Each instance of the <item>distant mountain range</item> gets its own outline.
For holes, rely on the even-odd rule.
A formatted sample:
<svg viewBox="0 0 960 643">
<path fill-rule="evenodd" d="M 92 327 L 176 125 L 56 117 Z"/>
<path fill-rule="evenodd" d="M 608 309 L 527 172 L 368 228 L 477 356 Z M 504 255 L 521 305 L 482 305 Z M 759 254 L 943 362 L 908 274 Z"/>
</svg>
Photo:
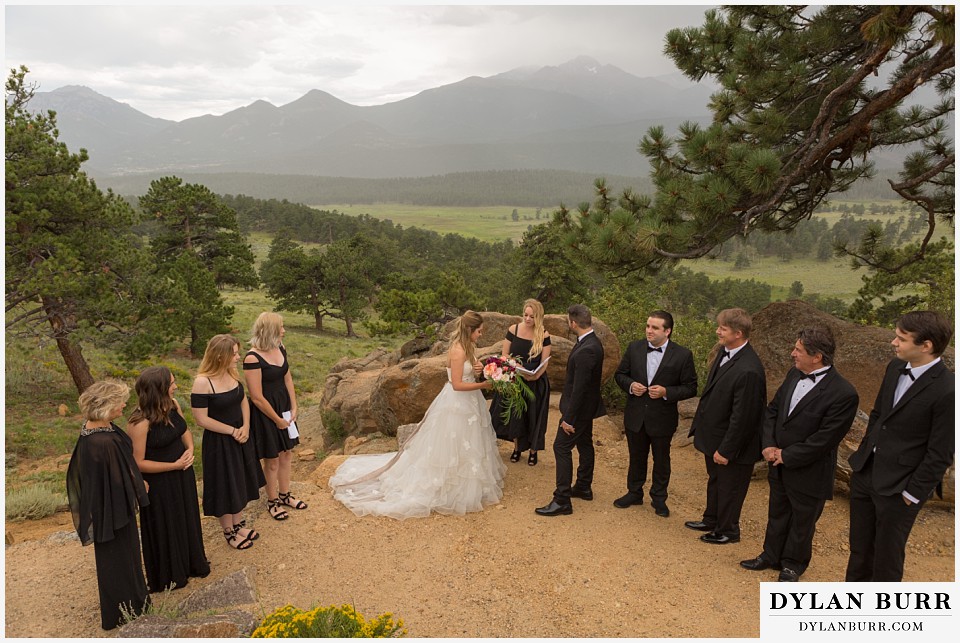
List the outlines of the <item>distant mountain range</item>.
<svg viewBox="0 0 960 643">
<path fill-rule="evenodd" d="M 149 116 L 83 86 L 67 86 L 48 92 L 37 92 L 30 104 L 31 110 L 56 110 L 61 138 L 74 152 L 83 146 L 91 156 L 84 168 L 94 176 L 185 172 L 198 173 L 244 172 L 373 178 L 427 176 L 457 172 L 515 169 L 551 169 L 633 176 L 646 175 L 649 166 L 635 148 L 649 127 L 660 123 L 671 130 L 684 120 L 707 121 L 710 88 L 704 84 L 678 83 L 675 78 L 642 78 L 583 56 L 558 66 L 520 68 L 490 77 L 470 77 L 456 83 L 426 90 L 405 100 L 374 106 L 355 106 L 317 89 L 282 107 L 261 100 L 219 116 L 206 115 L 177 122 Z"/>
</svg>

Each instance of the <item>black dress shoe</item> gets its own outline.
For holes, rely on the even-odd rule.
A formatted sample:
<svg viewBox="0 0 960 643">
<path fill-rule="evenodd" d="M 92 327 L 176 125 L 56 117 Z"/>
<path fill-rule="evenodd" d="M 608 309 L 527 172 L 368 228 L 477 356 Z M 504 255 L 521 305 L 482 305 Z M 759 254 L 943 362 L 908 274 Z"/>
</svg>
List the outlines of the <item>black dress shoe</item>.
<svg viewBox="0 0 960 643">
<path fill-rule="evenodd" d="M 654 509 L 657 516 L 665 517 L 669 517 L 670 513 L 669 509 L 665 503 L 658 503 L 652 505 Z"/>
<path fill-rule="evenodd" d="M 709 532 L 700 537 L 701 541 L 712 544 L 725 544 L 736 543 L 740 541 L 740 536 L 729 536 L 714 532 Z"/>
<path fill-rule="evenodd" d="M 551 501 L 548 505 L 535 509 L 535 513 L 542 516 L 547 516 L 568 515 L 572 514 L 572 505 L 566 505 L 560 504 L 555 501 Z"/>
<path fill-rule="evenodd" d="M 571 497 L 589 501 L 593 500 L 593 494 L 592 490 L 580 490 L 576 488 L 572 488 L 570 493 Z"/>
<path fill-rule="evenodd" d="M 643 505 L 643 496 L 629 491 L 627 494 L 613 501 L 613 505 L 618 508 L 627 508 L 634 505 Z"/>
<path fill-rule="evenodd" d="M 713 530 L 714 526 L 708 524 L 702 521 L 685 521 L 684 526 L 690 529 L 700 531 L 709 532 Z"/>
<path fill-rule="evenodd" d="M 751 571 L 761 571 L 775 567 L 775 565 L 769 562 L 761 555 L 753 559 L 740 561 L 740 566 Z"/>
<path fill-rule="evenodd" d="M 778 581 L 783 582 L 798 582 L 799 578 L 799 574 L 794 570 L 790 568 L 784 567 L 779 574 Z"/>
</svg>

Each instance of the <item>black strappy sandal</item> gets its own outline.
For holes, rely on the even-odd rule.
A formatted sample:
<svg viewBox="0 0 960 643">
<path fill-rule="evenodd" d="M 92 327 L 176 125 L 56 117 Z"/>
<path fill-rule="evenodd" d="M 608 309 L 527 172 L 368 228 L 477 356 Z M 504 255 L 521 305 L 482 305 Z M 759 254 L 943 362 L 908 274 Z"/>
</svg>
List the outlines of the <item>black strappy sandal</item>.
<svg viewBox="0 0 960 643">
<path fill-rule="evenodd" d="M 529 455 L 527 464 L 530 466 L 536 466 L 538 459 L 538 452 L 532 450 Z"/>
<path fill-rule="evenodd" d="M 281 501 L 278 497 L 277 499 L 268 499 L 268 511 L 270 515 L 274 520 L 281 521 L 286 520 L 289 516 L 288 512 L 281 508 Z M 280 510 L 274 513 L 274 509 Z"/>
<path fill-rule="evenodd" d="M 510 462 L 519 462 L 521 454 L 521 451 L 518 449 L 511 454 L 510 458 Z"/>
<path fill-rule="evenodd" d="M 284 493 L 280 492 L 278 500 L 284 505 L 299 510 L 307 509 L 308 505 L 301 500 L 297 500 L 290 492 Z"/>
<path fill-rule="evenodd" d="M 247 537 L 252 541 L 257 540 L 261 535 L 252 528 L 251 528 L 248 533 Z M 234 526 L 234 530 L 237 532 L 242 529 L 246 529 L 246 523 L 245 518 L 238 523 Z"/>
<path fill-rule="evenodd" d="M 223 534 L 229 546 L 238 550 L 246 550 L 253 546 L 253 540 L 249 535 L 238 542 L 236 542 L 239 537 L 238 531 L 238 527 L 235 527 L 231 530 L 224 530 Z"/>
</svg>

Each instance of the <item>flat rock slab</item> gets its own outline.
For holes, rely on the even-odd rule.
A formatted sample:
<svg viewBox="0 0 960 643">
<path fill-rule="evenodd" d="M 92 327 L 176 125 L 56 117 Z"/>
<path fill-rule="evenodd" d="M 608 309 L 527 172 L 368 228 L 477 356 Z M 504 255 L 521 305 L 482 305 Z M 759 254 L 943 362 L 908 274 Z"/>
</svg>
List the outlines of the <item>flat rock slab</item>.
<svg viewBox="0 0 960 643">
<path fill-rule="evenodd" d="M 177 606 L 180 614 L 190 614 L 203 611 L 231 608 L 235 606 L 255 603 L 257 599 L 255 580 L 256 567 L 247 566 L 206 586 L 190 595 Z"/>
<path fill-rule="evenodd" d="M 118 630 L 117 637 L 122 638 L 248 638 L 259 624 L 259 620 L 251 613 L 240 610 L 232 610 L 219 614 L 173 619 L 158 615 L 148 615 L 140 617 Z"/>
</svg>

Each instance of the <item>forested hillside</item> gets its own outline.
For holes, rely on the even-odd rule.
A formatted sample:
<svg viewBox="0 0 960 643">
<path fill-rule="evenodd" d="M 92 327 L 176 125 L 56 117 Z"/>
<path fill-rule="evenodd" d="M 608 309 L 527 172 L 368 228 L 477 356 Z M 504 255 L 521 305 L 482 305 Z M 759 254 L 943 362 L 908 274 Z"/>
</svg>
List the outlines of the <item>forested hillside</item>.
<svg viewBox="0 0 960 643">
<path fill-rule="evenodd" d="M 469 207 L 495 205 L 553 208 L 560 203 L 573 205 L 593 199 L 594 183 L 598 176 L 593 174 L 553 170 L 499 170 L 482 172 L 463 172 L 415 178 L 368 179 L 344 177 L 240 173 L 219 173 L 215 174 L 177 173 L 185 182 L 202 184 L 218 194 L 241 194 L 262 199 L 281 199 L 311 205 L 393 203 L 433 206 L 458 206 Z M 881 171 L 873 180 L 861 180 L 836 199 L 879 200 L 896 198 L 887 181 L 896 177 L 894 171 Z M 151 181 L 163 175 L 157 174 L 96 177 L 98 184 L 122 195 L 139 195 L 147 190 Z M 639 193 L 650 193 L 654 190 L 649 176 L 638 177 L 606 175 L 607 184 L 615 191 L 629 186 Z"/>
<path fill-rule="evenodd" d="M 202 184 L 220 194 L 241 194 L 263 199 L 281 199 L 310 205 L 392 203 L 440 206 L 467 206 L 504 205 L 528 207 L 552 207 L 561 202 L 575 204 L 592 198 L 595 174 L 553 170 L 501 170 L 481 172 L 465 172 L 413 178 L 369 179 L 358 178 L 240 173 L 208 174 L 177 173 L 187 182 Z M 117 177 L 98 177 L 98 183 L 123 195 L 142 195 L 157 174 Z M 642 191 L 651 189 L 650 179 L 642 177 L 608 176 L 608 181 L 618 187 L 630 186 Z"/>
</svg>

